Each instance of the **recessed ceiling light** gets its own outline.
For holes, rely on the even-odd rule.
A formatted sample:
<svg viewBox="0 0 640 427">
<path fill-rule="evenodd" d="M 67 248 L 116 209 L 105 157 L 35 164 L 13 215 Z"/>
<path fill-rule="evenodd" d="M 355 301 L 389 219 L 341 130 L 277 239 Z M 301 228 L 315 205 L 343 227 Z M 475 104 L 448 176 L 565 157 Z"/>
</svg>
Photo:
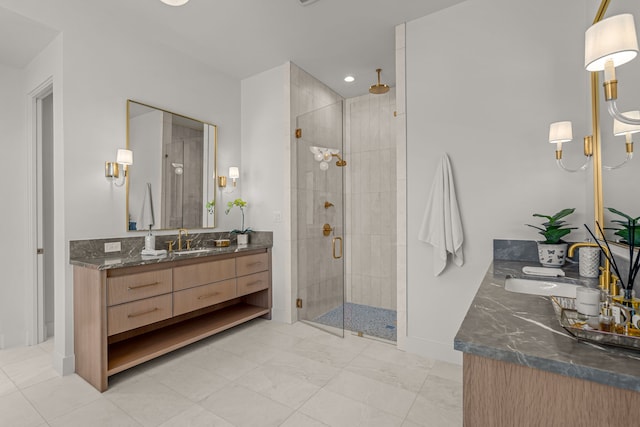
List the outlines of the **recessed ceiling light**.
<svg viewBox="0 0 640 427">
<path fill-rule="evenodd" d="M 355 77 L 350 75 L 349 75 L 344 78 L 344 81 L 350 83 L 355 81 Z"/>
<path fill-rule="evenodd" d="M 180 6 L 185 4 L 190 0 L 160 0 L 164 3 L 171 6 Z"/>
</svg>

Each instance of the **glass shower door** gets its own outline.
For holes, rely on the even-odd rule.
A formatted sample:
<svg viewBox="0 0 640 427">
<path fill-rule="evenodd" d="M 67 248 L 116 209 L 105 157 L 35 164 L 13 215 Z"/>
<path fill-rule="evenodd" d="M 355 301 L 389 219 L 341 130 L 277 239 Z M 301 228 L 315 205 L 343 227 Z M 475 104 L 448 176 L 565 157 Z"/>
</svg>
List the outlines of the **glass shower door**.
<svg viewBox="0 0 640 427">
<path fill-rule="evenodd" d="M 298 320 L 304 321 L 337 335 L 344 336 L 344 302 L 345 298 L 344 273 L 345 264 L 344 255 L 344 169 L 346 165 L 343 153 L 343 103 L 339 102 L 299 116 L 296 120 L 297 190 L 297 248 Z"/>
</svg>

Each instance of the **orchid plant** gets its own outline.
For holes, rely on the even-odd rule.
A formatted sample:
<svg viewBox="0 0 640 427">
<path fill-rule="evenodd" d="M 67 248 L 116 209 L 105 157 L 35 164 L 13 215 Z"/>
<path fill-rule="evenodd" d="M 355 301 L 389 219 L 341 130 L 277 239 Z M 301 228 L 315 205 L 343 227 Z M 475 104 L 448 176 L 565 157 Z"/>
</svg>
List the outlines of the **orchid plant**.
<svg viewBox="0 0 640 427">
<path fill-rule="evenodd" d="M 232 233 L 237 234 L 247 234 L 252 232 L 252 228 L 244 228 L 244 209 L 247 205 L 247 202 L 239 198 L 229 202 L 228 201 L 225 213 L 227 216 L 234 206 L 239 208 L 241 212 L 241 228 L 232 230 Z"/>
<path fill-rule="evenodd" d="M 207 202 L 205 206 L 209 213 L 212 214 L 214 213 L 215 207 L 215 200 L 211 200 Z"/>
</svg>

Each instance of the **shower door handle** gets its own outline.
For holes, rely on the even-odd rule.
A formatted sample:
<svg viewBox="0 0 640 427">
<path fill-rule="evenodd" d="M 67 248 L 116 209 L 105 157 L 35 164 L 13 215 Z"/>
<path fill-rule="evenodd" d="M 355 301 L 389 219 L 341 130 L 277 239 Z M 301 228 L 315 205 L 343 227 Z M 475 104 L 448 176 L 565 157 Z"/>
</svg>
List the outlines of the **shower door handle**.
<svg viewBox="0 0 640 427">
<path fill-rule="evenodd" d="M 343 254 L 343 241 L 342 237 L 334 237 L 332 240 L 332 254 L 334 259 L 338 259 L 342 258 Z M 339 241 L 339 246 L 340 252 L 338 256 L 336 254 L 336 241 Z"/>
</svg>

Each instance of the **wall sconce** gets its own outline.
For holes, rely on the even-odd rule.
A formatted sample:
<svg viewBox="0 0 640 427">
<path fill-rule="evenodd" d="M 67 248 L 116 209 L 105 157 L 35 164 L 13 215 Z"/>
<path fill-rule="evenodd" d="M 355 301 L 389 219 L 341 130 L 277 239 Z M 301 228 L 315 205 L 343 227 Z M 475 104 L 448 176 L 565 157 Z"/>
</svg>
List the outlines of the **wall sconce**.
<svg viewBox="0 0 640 427">
<path fill-rule="evenodd" d="M 549 136 L 549 143 L 556 143 L 556 161 L 559 167 L 568 172 L 584 171 L 588 166 L 593 153 L 592 144 L 592 137 L 588 136 L 584 138 L 584 155 L 588 158 L 583 165 L 576 169 L 570 169 L 565 166 L 562 160 L 562 145 L 563 143 L 572 141 L 573 137 L 572 132 L 572 124 L 570 121 L 554 122 L 550 125 Z"/>
<path fill-rule="evenodd" d="M 239 168 L 237 167 L 230 167 L 229 170 L 229 178 L 231 178 L 233 183 L 233 187 L 237 187 L 237 180 L 239 177 Z M 227 185 L 227 177 L 225 176 L 218 176 L 218 186 L 221 188 L 225 188 Z"/>
<path fill-rule="evenodd" d="M 604 94 L 609 114 L 620 122 L 631 125 L 640 125 L 640 118 L 635 118 L 619 112 L 616 102 L 617 96 L 617 84 L 615 68 L 633 60 L 638 54 L 638 44 L 633 15 L 629 14 L 621 14 L 600 21 L 591 26 L 585 33 L 585 70 L 592 72 L 604 71 Z"/>
<path fill-rule="evenodd" d="M 576 169 L 570 169 L 565 166 L 562 160 L 562 143 L 573 141 L 571 121 L 555 122 L 550 125 L 549 138 L 549 143 L 556 143 L 556 160 L 559 167 L 568 172 L 584 171 L 589 165 L 593 152 L 593 136 L 588 136 L 584 137 L 584 154 L 587 158 L 584 164 Z M 640 132 L 640 125 L 633 125 L 621 122 L 614 118 L 613 134 L 616 136 L 625 136 L 626 144 L 626 156 L 624 161 L 617 165 L 613 166 L 601 165 L 605 170 L 613 170 L 621 167 L 633 158 L 633 147 L 632 134 Z M 640 121 L 640 111 L 631 111 L 623 113 L 628 117 Z"/>
<path fill-rule="evenodd" d="M 235 188 L 237 184 L 237 180 L 239 177 L 239 168 L 237 167 L 230 167 L 229 170 L 229 178 L 233 179 L 232 180 L 233 185 Z"/>
<path fill-rule="evenodd" d="M 625 136 L 626 150 L 626 156 L 624 161 L 618 165 L 611 167 L 604 165 L 602 166 L 608 170 L 616 169 L 622 166 L 632 159 L 633 155 L 633 145 L 632 134 L 640 132 L 640 125 L 634 125 L 621 122 L 615 118 L 614 120 L 613 132 L 615 136 Z M 629 111 L 629 112 L 622 113 L 627 117 L 640 121 L 640 111 Z"/>
<path fill-rule="evenodd" d="M 131 150 L 123 149 L 117 149 L 117 155 L 116 162 L 105 162 L 105 176 L 107 180 L 111 182 L 117 186 L 121 186 L 124 184 L 127 174 L 128 166 L 133 164 L 133 153 Z M 121 180 L 118 179 L 121 177 L 119 165 L 122 165 L 122 169 L 123 171 Z"/>
</svg>

